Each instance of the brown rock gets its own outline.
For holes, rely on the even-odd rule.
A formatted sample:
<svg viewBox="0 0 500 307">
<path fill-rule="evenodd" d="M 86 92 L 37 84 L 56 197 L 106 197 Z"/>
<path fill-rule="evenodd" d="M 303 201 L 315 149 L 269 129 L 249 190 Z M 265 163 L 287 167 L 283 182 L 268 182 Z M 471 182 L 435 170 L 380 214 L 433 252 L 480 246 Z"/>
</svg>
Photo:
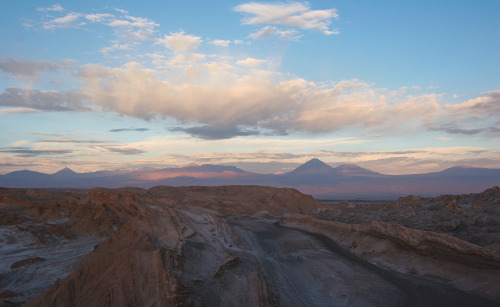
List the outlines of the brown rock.
<svg viewBox="0 0 500 307">
<path fill-rule="evenodd" d="M 18 261 L 14 263 L 9 267 L 12 269 L 16 269 L 21 267 L 30 265 L 42 262 L 46 259 L 38 257 L 31 257 L 33 258 L 28 258 Z"/>
</svg>

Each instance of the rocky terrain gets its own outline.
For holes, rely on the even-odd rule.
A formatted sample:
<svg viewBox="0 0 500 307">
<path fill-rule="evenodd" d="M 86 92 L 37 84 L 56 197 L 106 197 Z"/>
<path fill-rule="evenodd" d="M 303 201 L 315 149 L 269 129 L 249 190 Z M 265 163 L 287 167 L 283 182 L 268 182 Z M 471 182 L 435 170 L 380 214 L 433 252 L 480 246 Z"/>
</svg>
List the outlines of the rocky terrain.
<svg viewBox="0 0 500 307">
<path fill-rule="evenodd" d="M 444 195 L 434 198 L 427 198 L 416 196 L 407 196 L 391 202 L 367 203 L 359 203 L 343 201 L 333 206 L 325 207 L 318 210 L 315 215 L 317 218 L 352 224 L 362 224 L 374 221 L 380 221 L 399 224 L 409 228 L 425 230 L 448 234 L 481 246 L 500 243 L 500 187 L 494 187 L 481 193 L 458 195 Z"/>
<path fill-rule="evenodd" d="M 498 306 L 500 299 L 497 286 L 500 282 L 500 247 L 494 233 L 498 226 L 498 188 L 476 195 L 432 199 L 406 198 L 391 203 L 364 205 L 345 202 L 337 205 L 323 204 L 293 189 L 252 186 L 220 186 L 216 187 L 169 187 L 74 190 L 58 191 L 0 189 L 0 306 L 24 305 L 29 306 L 235 306 L 448 306 Z M 432 225 L 432 220 L 441 219 L 444 224 L 453 218 L 473 224 L 468 229 L 479 234 L 469 237 L 482 244 L 477 245 L 446 233 L 449 229 Z M 411 210 L 421 221 L 417 222 L 407 215 Z"/>
</svg>

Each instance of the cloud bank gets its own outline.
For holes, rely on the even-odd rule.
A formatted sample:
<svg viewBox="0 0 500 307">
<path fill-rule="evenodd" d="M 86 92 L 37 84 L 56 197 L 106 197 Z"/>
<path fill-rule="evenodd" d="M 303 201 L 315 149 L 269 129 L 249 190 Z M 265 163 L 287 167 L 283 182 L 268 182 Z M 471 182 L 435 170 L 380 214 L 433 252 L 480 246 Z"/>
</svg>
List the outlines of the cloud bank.
<svg viewBox="0 0 500 307">
<path fill-rule="evenodd" d="M 299 78 L 274 80 L 275 75 L 263 75 L 250 69 L 241 71 L 239 67 L 230 63 L 214 62 L 201 62 L 197 64 L 190 64 L 187 72 L 198 71 L 201 82 L 176 82 L 172 80 L 159 78 L 156 71 L 142 66 L 137 63 L 131 63 L 119 68 L 111 68 L 99 65 L 87 65 L 78 73 L 83 85 L 81 91 L 86 93 L 94 104 L 107 110 L 130 116 L 147 120 L 157 117 L 175 119 L 185 127 L 173 130 L 183 131 L 197 137 L 207 139 L 224 138 L 262 133 L 285 134 L 296 132 L 321 133 L 333 131 L 347 127 L 358 127 L 373 130 L 385 130 L 400 126 L 407 126 L 411 123 L 421 124 L 430 122 L 439 109 L 438 96 L 433 94 L 424 94 L 413 96 L 400 92 L 373 88 L 370 84 L 357 80 L 352 80 L 319 84 Z M 238 63 L 254 65 L 260 62 L 250 59 Z"/>
</svg>

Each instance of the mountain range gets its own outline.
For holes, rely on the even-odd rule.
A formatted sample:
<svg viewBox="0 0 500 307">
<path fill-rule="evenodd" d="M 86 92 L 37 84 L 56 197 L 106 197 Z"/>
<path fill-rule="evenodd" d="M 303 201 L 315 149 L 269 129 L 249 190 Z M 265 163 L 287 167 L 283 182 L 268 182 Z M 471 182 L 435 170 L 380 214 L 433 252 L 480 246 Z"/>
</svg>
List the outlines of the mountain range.
<svg viewBox="0 0 500 307">
<path fill-rule="evenodd" d="M 294 170 L 283 174 L 260 174 L 244 171 L 234 166 L 214 165 L 208 164 L 175 168 L 154 169 L 103 171 L 84 173 L 77 173 L 68 168 L 49 174 L 25 170 L 13 172 L 0 176 L 0 187 L 13 188 L 29 188 L 62 189 L 68 188 L 83 189 L 98 187 L 114 188 L 128 186 L 148 188 L 159 185 L 176 186 L 256 185 L 280 187 L 292 187 L 304 193 L 313 195 L 316 199 L 332 199 L 387 200 L 409 195 L 432 196 L 443 194 L 455 194 L 476 193 L 500 184 L 500 169 L 478 168 L 459 166 L 432 173 L 407 175 L 388 175 L 379 173 L 351 164 L 345 164 L 334 168 L 318 159 L 312 159 Z"/>
</svg>

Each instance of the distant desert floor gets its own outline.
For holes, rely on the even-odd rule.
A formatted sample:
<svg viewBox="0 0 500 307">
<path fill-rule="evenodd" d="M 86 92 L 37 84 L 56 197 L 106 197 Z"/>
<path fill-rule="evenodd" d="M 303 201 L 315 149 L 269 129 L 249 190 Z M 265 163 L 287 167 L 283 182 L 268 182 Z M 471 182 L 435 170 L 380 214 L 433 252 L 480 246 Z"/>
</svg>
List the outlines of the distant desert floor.
<svg viewBox="0 0 500 307">
<path fill-rule="evenodd" d="M 393 202 L 357 204 L 346 201 L 336 204 L 324 204 L 293 189 L 252 186 L 220 186 L 216 187 L 156 187 L 147 190 L 136 188 L 55 191 L 0 189 L 0 306 L 24 305 L 29 306 L 169 306 L 176 305 L 213 306 L 498 306 L 500 302 L 498 287 L 500 283 L 500 189 L 493 188 L 479 194 L 447 195 L 436 198 L 406 197 Z"/>
</svg>

